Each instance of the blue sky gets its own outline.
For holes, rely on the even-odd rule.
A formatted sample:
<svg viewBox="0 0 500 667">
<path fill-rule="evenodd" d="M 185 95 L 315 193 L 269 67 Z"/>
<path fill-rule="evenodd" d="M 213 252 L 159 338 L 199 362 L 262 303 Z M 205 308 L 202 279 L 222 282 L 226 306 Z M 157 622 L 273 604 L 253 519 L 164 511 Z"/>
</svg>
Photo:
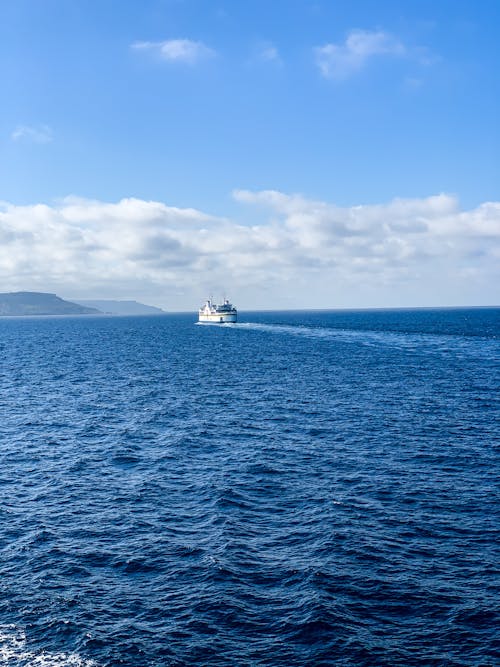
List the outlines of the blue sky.
<svg viewBox="0 0 500 667">
<path fill-rule="evenodd" d="M 498 209 L 486 204 L 499 201 L 499 55 L 500 3 L 493 1 L 326 1 L 94 0 L 16 0 L 0 5 L 0 77 L 3 85 L 0 118 L 0 197 L 9 213 L 3 220 L 5 257 L 0 256 L 0 276 L 7 289 L 46 289 L 70 296 L 142 298 L 166 307 L 185 308 L 205 292 L 233 287 L 246 307 L 307 306 L 314 292 L 314 307 L 473 304 L 497 303 Z M 21 259 L 32 253 L 44 259 L 32 270 Z M 105 278 L 99 266 L 104 262 L 123 263 Z M 110 205 L 118 205 L 122 222 L 109 220 Z M 210 219 L 211 241 L 205 244 L 203 221 Z M 407 202 L 407 208 L 394 214 L 394 200 Z M 130 241 L 106 239 L 110 229 Z M 148 202 L 157 202 L 156 213 L 145 213 Z M 427 226 L 416 237 L 415 224 Z M 436 280 L 444 287 L 436 295 Z"/>
</svg>

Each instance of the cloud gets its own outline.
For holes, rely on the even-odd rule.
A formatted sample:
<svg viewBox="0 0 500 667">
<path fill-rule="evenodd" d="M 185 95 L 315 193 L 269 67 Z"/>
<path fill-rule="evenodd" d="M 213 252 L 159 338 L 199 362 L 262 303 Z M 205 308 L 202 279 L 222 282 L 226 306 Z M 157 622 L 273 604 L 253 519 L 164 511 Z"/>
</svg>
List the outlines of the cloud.
<svg viewBox="0 0 500 667">
<path fill-rule="evenodd" d="M 277 65 L 282 65 L 283 63 L 278 50 L 276 46 L 270 42 L 264 42 L 259 44 L 256 50 L 256 55 L 255 60 L 265 63 L 273 63 Z"/>
<path fill-rule="evenodd" d="M 25 125 L 18 125 L 11 134 L 11 139 L 16 142 L 21 141 L 32 143 L 44 144 L 52 142 L 53 138 L 53 134 L 51 128 L 46 125 L 31 126 Z"/>
<path fill-rule="evenodd" d="M 383 55 L 397 57 L 404 56 L 407 50 L 404 45 L 396 38 L 387 32 L 381 31 L 352 30 L 347 36 L 343 44 L 329 43 L 314 49 L 316 63 L 324 77 L 335 80 L 345 79 L 362 69 L 371 58 Z"/>
<path fill-rule="evenodd" d="M 500 202 L 485 203 L 469 211 L 461 210 L 456 197 L 444 194 L 421 199 L 396 199 L 385 204 L 344 207 L 279 191 L 235 191 L 236 201 L 255 208 L 256 223 L 250 226 L 194 209 L 169 206 L 164 203 L 131 198 L 112 203 L 70 197 L 54 205 L 19 206 L 3 203 L 0 208 L 0 279 L 4 290 L 28 289 L 51 290 L 75 297 L 124 297 L 148 299 L 172 307 L 174 295 L 179 293 L 177 308 L 185 308 L 204 296 L 209 286 L 229 286 L 239 294 L 259 293 L 272 300 L 267 307 L 286 304 L 291 295 L 307 289 L 307 306 L 318 307 L 338 305 L 342 296 L 359 306 L 361 293 L 377 288 L 379 301 L 400 295 L 401 306 L 411 291 L 419 305 L 433 304 L 442 290 L 441 304 L 470 295 L 493 301 L 493 285 L 497 285 L 500 254 Z"/>
<path fill-rule="evenodd" d="M 216 52 L 201 42 L 187 39 L 174 39 L 170 40 L 157 42 L 136 42 L 130 46 L 136 50 L 140 50 L 149 52 L 166 61 L 174 63 L 183 63 L 193 65 L 201 61 L 214 56 Z"/>
</svg>

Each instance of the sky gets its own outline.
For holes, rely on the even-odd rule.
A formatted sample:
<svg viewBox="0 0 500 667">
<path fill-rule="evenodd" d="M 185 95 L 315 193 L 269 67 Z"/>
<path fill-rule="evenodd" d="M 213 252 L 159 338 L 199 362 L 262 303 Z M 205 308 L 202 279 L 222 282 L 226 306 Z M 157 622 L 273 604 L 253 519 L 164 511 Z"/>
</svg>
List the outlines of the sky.
<svg viewBox="0 0 500 667">
<path fill-rule="evenodd" d="M 196 310 L 206 297 L 226 295 L 241 309 L 345 308 L 498 305 L 500 301 L 500 50 L 500 1 L 489 0 L 140 0 L 1 0 L 0 15 L 0 291 L 47 291 L 66 298 L 134 299 L 170 310 Z"/>
</svg>

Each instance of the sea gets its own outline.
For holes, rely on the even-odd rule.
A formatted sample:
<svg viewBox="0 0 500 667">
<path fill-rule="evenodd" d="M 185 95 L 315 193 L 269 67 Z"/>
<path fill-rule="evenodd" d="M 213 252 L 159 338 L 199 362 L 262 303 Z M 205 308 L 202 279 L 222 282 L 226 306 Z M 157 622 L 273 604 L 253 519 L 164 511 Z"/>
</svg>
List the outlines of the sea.
<svg viewBox="0 0 500 667">
<path fill-rule="evenodd" d="M 499 573 L 500 308 L 338 311 L 245 312 L 235 325 L 198 325 L 194 313 L 143 317 L 0 318 L 0 664 L 10 667 L 257 667 L 404 666 L 483 667 L 500 665 Z"/>
</svg>

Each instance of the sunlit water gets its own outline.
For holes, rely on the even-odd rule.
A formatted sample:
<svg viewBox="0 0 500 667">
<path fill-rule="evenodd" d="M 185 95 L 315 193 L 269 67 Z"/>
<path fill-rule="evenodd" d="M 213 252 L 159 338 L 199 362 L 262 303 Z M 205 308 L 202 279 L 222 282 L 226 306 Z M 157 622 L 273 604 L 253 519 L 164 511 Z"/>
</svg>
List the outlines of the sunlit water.
<svg viewBox="0 0 500 667">
<path fill-rule="evenodd" d="M 294 666 L 498 665 L 498 491 L 500 310 L 494 309 L 412 311 L 248 313 L 235 325 L 196 325 L 193 315 L 132 318 L 91 317 L 1 319 L 0 327 L 0 663 L 14 667 L 197 666 Z"/>
</svg>

